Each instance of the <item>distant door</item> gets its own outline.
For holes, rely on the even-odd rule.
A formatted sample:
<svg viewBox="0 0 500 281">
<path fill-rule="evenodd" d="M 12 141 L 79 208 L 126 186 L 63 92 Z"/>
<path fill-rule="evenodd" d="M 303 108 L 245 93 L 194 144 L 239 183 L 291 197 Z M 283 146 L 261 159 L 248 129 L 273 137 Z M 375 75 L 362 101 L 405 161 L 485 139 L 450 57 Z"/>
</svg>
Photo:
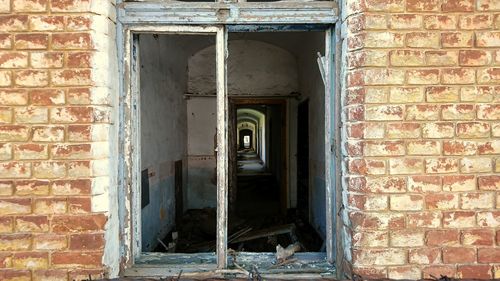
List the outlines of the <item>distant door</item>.
<svg viewBox="0 0 500 281">
<path fill-rule="evenodd" d="M 309 220 L 309 113 L 308 102 L 307 100 L 299 104 L 298 109 L 298 115 L 297 146 L 297 207 L 304 219 Z"/>
</svg>

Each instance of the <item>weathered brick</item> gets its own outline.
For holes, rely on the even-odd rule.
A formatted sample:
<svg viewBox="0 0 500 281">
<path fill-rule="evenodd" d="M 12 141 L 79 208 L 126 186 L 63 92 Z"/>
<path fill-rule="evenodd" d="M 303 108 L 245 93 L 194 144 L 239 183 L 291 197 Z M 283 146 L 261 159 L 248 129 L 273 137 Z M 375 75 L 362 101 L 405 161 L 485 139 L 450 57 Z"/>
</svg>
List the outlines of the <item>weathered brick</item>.
<svg viewBox="0 0 500 281">
<path fill-rule="evenodd" d="M 86 105 L 91 103 L 91 94 L 89 89 L 87 88 L 70 88 L 68 91 L 67 97 L 68 103 L 75 105 Z"/>
<path fill-rule="evenodd" d="M 62 214 L 66 213 L 67 209 L 67 201 L 66 199 L 54 198 L 39 198 L 35 200 L 34 205 L 34 212 L 38 214 Z"/>
<path fill-rule="evenodd" d="M 492 19 L 491 15 L 485 14 L 474 14 L 470 15 L 464 14 L 466 15 L 461 15 L 459 21 L 459 27 L 462 29 L 476 30 L 481 29 L 490 29 L 492 25 Z"/>
<path fill-rule="evenodd" d="M 31 53 L 30 62 L 32 67 L 35 68 L 58 68 L 63 66 L 64 60 L 64 54 L 60 52 L 33 52 Z"/>
<path fill-rule="evenodd" d="M 368 141 L 365 143 L 364 152 L 365 156 L 389 156 L 404 155 L 405 150 L 404 143 L 400 141 L 384 141 L 380 142 L 372 141 Z"/>
<path fill-rule="evenodd" d="M 500 261 L 500 249 L 497 248 L 495 249 L 480 248 L 477 253 L 478 257 L 478 262 L 481 263 L 499 263 Z"/>
<path fill-rule="evenodd" d="M 496 32 L 489 31 L 479 32 L 480 31 L 476 32 L 476 43 L 477 47 L 500 47 L 500 32 L 496 31 Z"/>
<path fill-rule="evenodd" d="M 31 247 L 31 234 L 1 234 L 0 237 L 0 250 L 3 251 L 10 251 L 29 250 Z"/>
<path fill-rule="evenodd" d="M 492 102 L 495 96 L 495 89 L 494 87 L 486 86 L 474 87 L 470 86 L 468 87 L 462 87 L 461 90 L 461 100 L 465 102 Z"/>
<path fill-rule="evenodd" d="M 101 214 L 96 214 L 94 215 L 88 215 L 66 216 L 54 216 L 51 226 L 52 231 L 58 233 L 73 233 L 89 231 L 102 231 L 107 219 L 105 215 Z"/>
<path fill-rule="evenodd" d="M 0 87 L 4 87 L 11 86 L 13 80 L 12 75 L 12 71 L 8 70 L 0 70 Z"/>
<path fill-rule="evenodd" d="M 459 98 L 459 88 L 455 87 L 441 86 L 433 86 L 429 87 L 425 87 L 425 93 L 427 102 L 458 102 Z"/>
<path fill-rule="evenodd" d="M 428 266 L 423 268 L 422 270 L 423 278 L 428 279 L 432 278 L 436 276 L 443 276 L 454 277 L 456 274 L 456 266 L 452 265 L 431 265 L 433 266 Z"/>
<path fill-rule="evenodd" d="M 459 166 L 459 162 L 457 159 L 447 158 L 432 158 L 428 159 L 425 159 L 425 168 L 426 173 L 434 174 L 435 173 L 447 173 L 458 172 Z"/>
<path fill-rule="evenodd" d="M 477 75 L 478 83 L 485 84 L 496 84 L 500 83 L 500 68 L 487 68 L 485 69 L 478 69 L 477 71 Z"/>
<path fill-rule="evenodd" d="M 458 53 L 455 51 L 426 51 L 425 54 L 426 60 L 426 64 L 429 66 L 454 66 L 458 64 Z"/>
<path fill-rule="evenodd" d="M 31 87 L 40 87 L 47 86 L 49 82 L 49 77 L 47 71 L 41 70 L 21 70 L 15 72 L 15 82 L 18 86 Z"/>
<path fill-rule="evenodd" d="M 42 162 L 36 163 L 33 166 L 33 171 L 34 175 L 38 178 L 46 179 L 51 178 L 60 178 L 65 176 L 66 174 L 66 166 L 64 162 L 51 162 L 46 161 Z"/>
<path fill-rule="evenodd" d="M 440 249 L 438 248 L 418 248 L 414 249 L 410 249 L 408 255 L 409 259 L 409 263 L 414 264 L 436 264 L 440 263 Z"/>
<path fill-rule="evenodd" d="M 92 250 L 102 250 L 104 247 L 104 235 L 102 234 L 74 234 L 69 236 L 69 249 L 72 250 L 85 250 L 83 251 Z"/>
<path fill-rule="evenodd" d="M 441 14 L 443 15 L 430 15 L 424 16 L 423 23 L 424 21 L 424 26 L 426 29 L 435 30 L 451 30 L 456 29 L 457 23 L 457 21 L 456 16 L 451 15 L 447 15 Z"/>
<path fill-rule="evenodd" d="M 40 107 L 17 107 L 19 108 L 15 108 L 14 112 L 15 120 L 18 123 L 28 123 L 32 124 L 41 123 L 47 123 L 48 121 L 48 108 Z"/>
<path fill-rule="evenodd" d="M 48 47 L 48 34 L 42 34 L 34 33 L 32 34 L 17 34 L 15 37 L 15 47 L 18 49 L 47 49 Z"/>
<path fill-rule="evenodd" d="M 28 66 L 28 52 L 6 51 L 0 51 L 0 68 L 24 68 Z"/>
<path fill-rule="evenodd" d="M 403 214 L 391 213 L 373 213 L 355 212 L 351 212 L 349 215 L 354 230 L 367 230 L 371 229 L 373 230 L 396 229 L 401 229 L 405 227 L 405 218 Z"/>
<path fill-rule="evenodd" d="M 392 47 L 396 48 L 404 46 L 404 34 L 401 33 L 389 32 L 372 31 L 364 34 L 363 43 L 364 47 L 371 48 L 382 48 Z"/>
<path fill-rule="evenodd" d="M 440 9 L 440 1 L 436 0 L 408 0 L 406 3 L 407 10 L 410 11 L 414 12 L 418 12 L 429 11 L 427 12 L 434 11 L 439 11 Z"/>
<path fill-rule="evenodd" d="M 9 269 L 0 269 L 0 279 L 6 281 L 31 281 L 31 273 L 29 270 Z"/>
<path fill-rule="evenodd" d="M 419 69 L 417 70 L 408 70 L 407 73 L 407 80 L 408 84 L 422 85 L 433 84 L 437 84 L 439 81 L 439 70 L 437 69 Z"/>
<path fill-rule="evenodd" d="M 474 119 L 476 114 L 474 105 L 470 104 L 456 104 L 452 105 L 443 105 L 441 108 L 442 116 L 443 120 L 470 120 Z"/>
<path fill-rule="evenodd" d="M 493 246 L 494 244 L 495 237 L 495 233 L 493 230 L 483 229 L 477 229 L 473 230 L 466 230 L 462 231 L 461 240 L 463 245 L 484 246 Z"/>
<path fill-rule="evenodd" d="M 446 155 L 475 155 L 478 151 L 476 142 L 472 141 L 450 140 L 452 141 L 443 141 L 443 154 Z"/>
<path fill-rule="evenodd" d="M 68 279 L 68 274 L 66 270 L 54 269 L 50 269 L 46 270 L 42 269 L 37 269 L 39 270 L 34 270 L 32 275 L 33 281 L 43 281 L 47 280 L 54 281 L 67 281 Z M 69 279 L 72 280 L 77 280 L 75 279 Z"/>
<path fill-rule="evenodd" d="M 403 118 L 403 110 L 404 110 L 402 106 L 394 105 L 381 105 L 379 106 L 367 106 L 365 110 L 365 119 L 368 120 L 402 120 Z"/>
<path fill-rule="evenodd" d="M 441 147 L 440 142 L 434 141 L 412 141 L 407 143 L 407 153 L 410 155 L 439 155 L 441 152 Z"/>
<path fill-rule="evenodd" d="M 470 12 L 474 10 L 474 1 L 472 0 L 443 0 L 442 7 L 441 7 L 443 12 Z"/>
<path fill-rule="evenodd" d="M 437 192 L 441 191 L 441 178 L 437 176 L 428 176 L 418 175 L 416 176 L 412 176 L 408 178 L 408 190 L 411 192 L 416 192 L 420 193 L 425 192 Z"/>
<path fill-rule="evenodd" d="M 13 182 L 11 181 L 0 181 L 0 196 L 11 196 L 13 193 Z"/>
<path fill-rule="evenodd" d="M 464 263 L 474 263 L 476 260 L 476 251 L 474 248 L 456 247 L 448 247 L 443 249 L 443 262 L 447 264 Z"/>
<path fill-rule="evenodd" d="M 439 107 L 435 105 L 410 105 L 406 106 L 406 120 L 438 120 L 440 116 L 440 107 Z"/>
<path fill-rule="evenodd" d="M 12 159 L 12 145 L 9 143 L 2 143 L 4 144 L 0 144 L 0 160 L 8 160 Z"/>
<path fill-rule="evenodd" d="M 28 233 L 37 232 L 47 232 L 49 229 L 49 224 L 48 217 L 46 216 L 23 216 L 19 217 L 16 217 L 15 222 L 15 227 L 16 231 L 23 232 L 30 232 Z"/>
<path fill-rule="evenodd" d="M 457 123 L 457 136 L 463 138 L 482 138 L 489 137 L 490 135 L 490 126 L 488 123 L 482 122 L 465 122 L 461 123 Z"/>
<path fill-rule="evenodd" d="M 499 11 L 500 9 L 500 5 L 497 1 L 493 0 L 478 0 L 477 3 L 477 9 L 481 11 Z"/>
<path fill-rule="evenodd" d="M 52 142 L 63 141 L 64 139 L 64 127 L 60 126 L 34 126 L 33 129 L 33 138 L 32 136 L 33 141 L 42 142 Z"/>
<path fill-rule="evenodd" d="M 491 279 L 492 277 L 491 265 L 459 265 L 457 269 L 457 274 L 458 278 L 468 279 Z"/>
<path fill-rule="evenodd" d="M 428 232 L 427 230 L 425 241 L 426 241 L 426 245 L 431 246 L 440 246 L 438 247 L 447 246 L 459 246 L 460 244 L 460 232 L 457 230 L 429 230 Z"/>
<path fill-rule="evenodd" d="M 393 14 L 390 18 L 390 27 L 393 29 L 417 29 L 421 27 L 423 21 L 422 16 L 415 14 Z"/>
<path fill-rule="evenodd" d="M 483 227 L 490 227 L 495 228 L 500 226 L 500 211 L 486 211 L 482 212 L 477 213 L 477 220 L 478 226 Z"/>
<path fill-rule="evenodd" d="M 68 198 L 68 212 L 73 214 L 77 214 L 90 213 L 91 211 L 91 202 L 90 197 L 71 197 L 73 198 Z"/>
<path fill-rule="evenodd" d="M 424 232 L 412 230 L 395 230 L 390 232 L 390 245 L 393 247 L 414 247 L 423 246 L 424 244 Z"/>
<path fill-rule="evenodd" d="M 494 176 L 482 176 L 478 177 L 478 188 L 481 190 L 500 190 L 500 176 L 492 175 Z"/>
<path fill-rule="evenodd" d="M 406 182 L 405 178 L 399 177 L 392 177 L 371 177 L 367 179 L 366 184 L 366 191 L 376 193 L 404 193 L 406 190 Z"/>
<path fill-rule="evenodd" d="M 51 190 L 54 195 L 89 195 L 91 190 L 91 184 L 90 180 L 80 179 L 82 180 L 60 180 L 52 182 Z"/>
<path fill-rule="evenodd" d="M 424 168 L 422 159 L 414 158 L 392 158 L 394 159 L 389 159 L 389 171 L 391 175 L 408 174 L 419 174 L 423 173 Z"/>
<path fill-rule="evenodd" d="M 42 15 L 38 16 L 31 16 L 29 19 L 29 26 L 32 31 L 63 31 L 64 29 L 64 17 L 62 16 L 45 15 Z"/>
<path fill-rule="evenodd" d="M 51 70 L 52 85 L 57 86 L 84 86 L 92 84 L 91 77 L 91 70 L 87 69 L 65 69 L 61 70 Z"/>
<path fill-rule="evenodd" d="M 4 163 L 0 163 L 0 178 L 27 178 L 31 176 L 31 165 L 30 163 L 22 162 L 2 162 Z"/>
<path fill-rule="evenodd" d="M 68 16 L 67 18 L 67 22 L 66 27 L 68 31 L 83 31 L 90 30 L 91 28 L 92 18 L 87 15 L 75 15 L 73 16 Z"/>
<path fill-rule="evenodd" d="M 26 15 L 0 15 L 0 29 L 4 32 L 26 31 L 28 28 L 28 16 Z"/>
<path fill-rule="evenodd" d="M 60 107 L 51 109 L 51 121 L 57 123 L 89 123 L 92 119 L 92 108 L 86 107 Z"/>
<path fill-rule="evenodd" d="M 440 213 L 438 212 L 412 212 L 407 214 L 407 228 L 416 228 L 420 229 L 425 228 L 437 228 L 441 227 L 441 220 L 442 218 Z"/>
<path fill-rule="evenodd" d="M 454 211 L 450 212 L 443 212 L 443 227 L 458 228 L 467 228 L 474 227 L 476 224 L 476 213 L 472 211 Z"/>
<path fill-rule="evenodd" d="M 392 103 L 403 103 L 422 102 L 423 100 L 424 95 L 422 89 L 418 87 L 394 87 L 390 89 L 389 97 L 389 101 Z"/>
<path fill-rule="evenodd" d="M 4 34 L 0 33 L 0 49 L 8 49 L 12 48 L 12 37 L 14 37 L 10 34 Z"/>
<path fill-rule="evenodd" d="M 445 138 L 451 138 L 454 136 L 455 130 L 454 125 L 453 123 L 445 122 L 436 122 L 434 123 L 427 123 L 423 124 L 422 131 L 422 136 L 425 138 L 432 138 L 436 139 Z"/>
<path fill-rule="evenodd" d="M 13 3 L 12 1 L 14 11 L 19 12 L 43 12 L 47 10 L 48 0 L 13 0 Z"/>
<path fill-rule="evenodd" d="M 44 234 L 34 235 L 33 240 L 33 245 L 34 249 L 39 250 L 61 250 L 67 248 L 68 243 L 67 241 L 67 237 L 64 235 L 58 235 L 54 234 L 50 233 L 52 234 Z"/>
<path fill-rule="evenodd" d="M 15 194 L 20 196 L 33 195 L 47 195 L 49 192 L 49 181 L 37 180 L 25 180 L 21 181 L 16 181 L 15 184 Z"/>
<path fill-rule="evenodd" d="M 92 66 L 92 60 L 91 62 L 92 54 L 89 52 L 76 52 L 72 53 L 68 53 L 67 56 L 67 65 L 65 66 L 72 68 L 88 68 Z M 382 61 L 385 64 L 386 59 L 385 59 L 383 54 L 380 54 L 381 58 L 377 57 L 377 54 L 371 53 L 369 53 L 367 59 L 365 59 L 365 62 L 370 63 L 371 61 L 372 65 L 383 65 Z M 381 62 L 377 63 L 376 59 L 380 60 Z"/>
<path fill-rule="evenodd" d="M 78 267 L 89 268 L 94 268 L 101 265 L 101 261 L 103 253 L 101 252 L 54 252 L 51 257 L 51 262 L 53 266 L 58 267 L 71 268 Z"/>
<path fill-rule="evenodd" d="M 426 208 L 430 210 L 434 210 L 436 209 L 438 210 L 457 209 L 459 205 L 459 196 L 456 194 L 434 193 L 432 193 L 425 196 L 425 202 Z"/>
<path fill-rule="evenodd" d="M 4 89 L 0 90 L 0 104 L 5 105 L 26 105 L 28 102 L 28 96 L 27 91 L 23 90 L 13 89 Z"/>
<path fill-rule="evenodd" d="M 407 278 L 416 279 L 414 280 L 420 279 L 421 275 L 421 271 L 419 267 L 413 266 L 397 266 L 393 267 L 389 267 L 388 270 L 388 277 L 391 279 L 402 279 Z"/>
<path fill-rule="evenodd" d="M 14 153 L 16 159 L 22 160 L 26 160 L 47 159 L 48 157 L 48 148 L 46 145 L 38 144 L 27 143 L 25 144 L 20 144 L 15 146 Z"/>
<path fill-rule="evenodd" d="M 465 194 L 461 194 L 461 208 L 464 209 L 487 209 L 494 208 L 495 202 L 495 197 L 493 193 L 463 193 Z"/>
<path fill-rule="evenodd" d="M 500 120 L 500 105 L 494 104 L 485 104 L 483 105 L 478 105 L 478 111 L 477 115 L 478 119 L 485 120 Z"/>
<path fill-rule="evenodd" d="M 449 176 L 444 176 L 443 179 L 443 190 L 448 191 L 467 191 L 476 190 L 476 181 L 474 177 L 474 176 L 465 175 L 461 175 L 455 176 L 451 175 Z"/>
<path fill-rule="evenodd" d="M 408 195 L 405 194 L 401 195 L 391 195 L 390 200 L 390 208 L 391 210 L 402 211 L 411 211 L 422 210 L 423 206 L 423 197 L 420 195 Z"/>
<path fill-rule="evenodd" d="M 439 48 L 440 35 L 439 33 L 429 32 L 411 32 L 406 34 L 406 39 L 407 45 L 408 47 L 419 48 Z"/>
<path fill-rule="evenodd" d="M 407 254 L 405 250 L 401 249 L 391 248 L 387 248 L 383 249 L 359 249 L 353 250 L 353 262 L 360 265 L 400 265 L 404 264 L 407 258 Z"/>
<path fill-rule="evenodd" d="M 62 12 L 64 13 L 68 11 L 77 12 L 89 12 L 90 10 L 91 1 L 89 0 L 51 0 L 51 11 L 54 12 Z"/>
<path fill-rule="evenodd" d="M 450 68 L 448 69 L 443 69 L 441 73 L 441 79 L 443 84 L 455 84 L 453 85 L 462 84 L 473 84 L 475 81 L 475 71 L 474 69 L 466 68 Z"/>
<path fill-rule="evenodd" d="M 92 48 L 92 42 L 91 37 L 89 33 L 59 33 L 52 35 L 52 47 L 57 50 L 58 49 L 64 50 L 81 49 L 88 49 Z"/>
<path fill-rule="evenodd" d="M 350 195 L 349 198 L 349 204 L 353 207 L 358 209 L 359 210 L 375 211 L 378 210 L 386 210 L 388 207 L 388 197 L 384 195 Z"/>
<path fill-rule="evenodd" d="M 473 33 L 471 32 L 465 32 L 461 31 L 463 32 L 443 32 L 441 35 L 441 43 L 443 47 L 447 48 L 468 47 L 472 47 L 474 42 L 473 41 Z"/>
</svg>

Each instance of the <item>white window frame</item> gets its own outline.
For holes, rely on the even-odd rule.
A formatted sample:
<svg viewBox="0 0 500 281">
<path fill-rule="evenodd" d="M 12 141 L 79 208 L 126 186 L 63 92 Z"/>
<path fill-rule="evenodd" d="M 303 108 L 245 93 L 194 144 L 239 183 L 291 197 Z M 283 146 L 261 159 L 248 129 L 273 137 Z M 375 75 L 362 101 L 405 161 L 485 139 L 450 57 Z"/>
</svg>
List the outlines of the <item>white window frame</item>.
<svg viewBox="0 0 500 281">
<path fill-rule="evenodd" d="M 335 206 L 339 200 L 336 196 L 338 188 L 335 163 L 338 135 L 336 114 L 337 78 L 336 69 L 339 62 L 334 60 L 337 48 L 334 23 L 337 18 L 330 13 L 336 14 L 336 9 L 332 9 L 331 2 L 315 2 L 311 5 L 303 4 L 303 9 L 297 9 L 296 3 L 245 3 L 237 9 L 239 14 L 236 18 L 230 17 L 223 20 L 219 17 L 213 18 L 204 14 L 205 18 L 197 18 L 188 25 L 180 25 L 181 18 L 160 16 L 151 23 L 146 21 L 139 8 L 144 7 L 143 14 L 158 7 L 158 3 L 137 3 L 131 2 L 122 4 L 131 5 L 133 9 L 119 8 L 120 19 L 118 36 L 121 41 L 119 53 L 123 53 L 123 61 L 121 61 L 121 82 L 119 133 L 120 157 L 118 179 L 119 186 L 120 232 L 122 252 L 122 267 L 129 268 L 143 255 L 141 245 L 140 146 L 140 103 L 139 46 L 136 35 L 146 33 L 165 34 L 216 35 L 217 91 L 217 210 L 216 266 L 220 270 L 227 270 L 228 173 L 228 130 L 227 61 L 227 45 L 228 29 L 246 28 L 245 25 L 260 24 L 307 23 L 313 25 L 329 23 L 330 25 L 325 32 L 325 55 L 318 61 L 322 70 L 325 84 L 325 154 L 326 210 L 327 214 L 326 229 L 326 259 L 333 264 L 338 254 L 336 248 L 336 221 Z M 173 9 L 188 9 L 186 13 L 190 13 L 189 6 L 195 5 L 205 7 L 204 12 L 210 14 L 214 5 L 220 9 L 221 5 L 234 15 L 235 7 L 220 3 L 190 3 L 174 4 Z M 291 13 L 288 17 L 269 16 L 265 9 L 277 9 L 276 14 L 280 13 L 280 8 Z M 264 17 L 260 20 L 251 17 L 263 13 Z M 273 25 L 265 25 L 274 32 Z"/>
</svg>

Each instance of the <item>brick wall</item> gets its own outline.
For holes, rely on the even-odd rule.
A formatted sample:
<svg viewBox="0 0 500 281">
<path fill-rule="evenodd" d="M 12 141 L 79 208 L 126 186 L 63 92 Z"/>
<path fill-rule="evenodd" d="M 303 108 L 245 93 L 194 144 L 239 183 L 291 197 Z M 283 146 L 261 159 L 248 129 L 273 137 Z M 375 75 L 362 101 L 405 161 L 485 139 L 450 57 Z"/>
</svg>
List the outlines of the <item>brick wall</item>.
<svg viewBox="0 0 500 281">
<path fill-rule="evenodd" d="M 347 67 L 344 115 L 346 120 L 347 154 L 345 160 L 346 188 L 348 192 L 349 231 L 352 237 L 352 262 L 355 272 L 364 276 L 398 278 L 418 278 L 443 275 L 466 278 L 500 278 L 500 121 L 500 0 L 348 0 L 345 12 Z"/>
<path fill-rule="evenodd" d="M 80 280 L 92 274 L 95 278 L 103 272 L 104 231 L 108 213 L 95 205 L 95 180 L 106 181 L 108 149 L 109 100 L 100 88 L 107 75 L 102 75 L 99 82 L 95 78 L 99 71 L 98 65 L 93 59 L 102 49 L 97 48 L 97 40 L 106 41 L 102 31 L 97 31 L 94 27 L 104 15 L 99 16 L 95 9 L 105 10 L 106 0 L 93 3 L 88 0 L 0 0 L 0 280 Z"/>
</svg>

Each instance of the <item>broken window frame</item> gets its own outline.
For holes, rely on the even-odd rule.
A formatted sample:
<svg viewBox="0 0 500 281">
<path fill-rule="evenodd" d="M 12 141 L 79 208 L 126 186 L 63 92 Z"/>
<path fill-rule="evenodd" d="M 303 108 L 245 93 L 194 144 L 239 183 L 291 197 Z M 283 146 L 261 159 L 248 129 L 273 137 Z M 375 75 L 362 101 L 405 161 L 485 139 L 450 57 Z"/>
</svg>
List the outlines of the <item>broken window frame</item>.
<svg viewBox="0 0 500 281">
<path fill-rule="evenodd" d="M 342 199 L 336 196 L 339 191 L 337 162 L 339 157 L 338 148 L 339 137 L 337 110 L 339 99 L 338 91 L 339 47 L 338 43 L 340 29 L 333 24 L 337 21 L 337 8 L 334 2 L 320 2 L 303 3 L 277 2 L 260 3 L 256 2 L 235 4 L 216 2 L 212 3 L 170 2 L 166 5 L 158 2 L 131 2 L 121 3 L 118 9 L 118 28 L 119 52 L 123 54 L 121 65 L 119 144 L 120 157 L 118 174 L 120 229 L 122 260 L 122 268 L 130 268 L 139 259 L 144 256 L 141 250 L 140 161 L 140 100 L 139 49 L 138 34 L 148 33 L 165 34 L 216 35 L 217 81 L 217 200 L 218 204 L 217 213 L 216 265 L 219 270 L 227 269 L 227 256 L 228 162 L 227 146 L 228 142 L 228 126 L 227 65 L 227 48 L 228 32 L 257 31 L 310 31 L 318 28 L 325 31 L 325 55 L 317 59 L 325 84 L 325 135 L 326 229 L 326 258 L 329 263 L 333 264 L 339 255 L 336 245 L 337 220 L 336 207 Z M 180 260 L 190 257 L 185 254 L 164 254 Z M 203 253 L 191 255 L 200 258 L 212 258 Z M 192 19 L 186 26 L 186 18 Z"/>
</svg>

